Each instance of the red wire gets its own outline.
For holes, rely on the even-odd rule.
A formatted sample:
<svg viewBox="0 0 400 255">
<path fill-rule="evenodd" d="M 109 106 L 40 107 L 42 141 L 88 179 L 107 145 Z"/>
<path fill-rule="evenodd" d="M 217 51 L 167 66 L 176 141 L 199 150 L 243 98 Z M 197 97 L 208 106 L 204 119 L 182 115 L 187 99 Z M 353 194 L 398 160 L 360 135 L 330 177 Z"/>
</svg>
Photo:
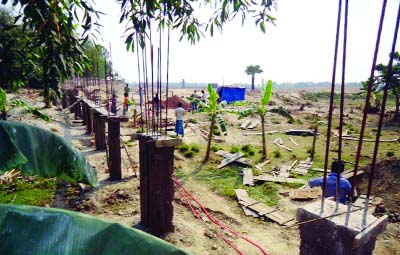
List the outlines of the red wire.
<svg viewBox="0 0 400 255">
<path fill-rule="evenodd" d="M 191 209 L 194 216 L 196 216 L 200 221 L 204 222 L 203 218 L 200 216 L 196 210 L 192 205 L 190 201 L 186 196 L 186 195 L 182 193 L 178 186 L 176 184 L 176 187 L 181 196 L 182 196 Z"/>
<path fill-rule="evenodd" d="M 269 255 L 260 245 L 255 242 L 251 240 L 247 237 L 233 230 L 221 223 L 211 215 L 209 213 L 202 203 L 189 191 L 177 180 L 174 177 L 173 179 L 177 184 L 179 186 L 186 192 L 186 194 L 196 202 L 207 216 L 213 223 L 228 231 L 237 236 L 243 239 L 259 249 L 264 255 Z"/>
<path fill-rule="evenodd" d="M 196 210 L 192 205 L 190 201 L 184 193 L 182 193 L 178 186 L 179 185 L 175 185 L 178 190 L 178 191 L 180 194 L 184 199 L 191 209 L 194 216 L 196 216 L 198 220 L 202 221 L 204 224 L 205 222 L 202 217 L 198 214 Z M 220 237 L 230 246 L 241 255 L 246 255 L 241 251 L 228 239 L 224 237 L 222 233 L 217 233 L 219 237 Z"/>
</svg>

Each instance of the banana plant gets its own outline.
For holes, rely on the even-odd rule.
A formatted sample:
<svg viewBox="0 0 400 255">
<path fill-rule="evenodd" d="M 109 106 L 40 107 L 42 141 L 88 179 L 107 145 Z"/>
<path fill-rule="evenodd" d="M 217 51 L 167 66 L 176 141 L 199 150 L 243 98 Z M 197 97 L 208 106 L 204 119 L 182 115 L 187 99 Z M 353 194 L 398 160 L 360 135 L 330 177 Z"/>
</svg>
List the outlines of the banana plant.
<svg viewBox="0 0 400 255">
<path fill-rule="evenodd" d="M 51 118 L 47 115 L 40 111 L 39 109 L 32 106 L 29 103 L 22 99 L 13 99 L 10 104 L 7 100 L 7 96 L 6 91 L 0 88 L 0 107 L 1 119 L 6 120 L 7 118 L 7 113 L 12 106 L 17 107 L 21 107 L 25 109 L 28 112 L 38 117 L 47 122 L 51 122 Z"/>
<path fill-rule="evenodd" d="M 260 103 L 250 103 L 251 108 L 246 109 L 242 111 L 235 113 L 239 114 L 239 119 L 249 116 L 257 115 L 261 118 L 262 138 L 262 150 L 263 148 L 262 154 L 264 159 L 267 159 L 267 150 L 265 132 L 265 118 L 267 113 L 269 112 L 278 114 L 287 118 L 290 120 L 293 120 L 293 117 L 286 111 L 282 108 L 277 108 L 268 110 L 267 107 L 272 97 L 273 91 L 273 81 L 269 80 L 266 86 L 263 80 L 262 85 L 262 95 Z"/>
<path fill-rule="evenodd" d="M 194 112 L 204 112 L 208 115 L 210 122 L 209 132 L 208 136 L 206 153 L 204 161 L 208 161 L 210 156 L 211 146 L 213 135 L 214 126 L 218 125 L 224 135 L 228 134 L 225 121 L 222 115 L 224 113 L 224 109 L 227 104 L 226 101 L 218 102 L 219 96 L 215 89 L 213 89 L 212 85 L 208 83 L 208 88 L 209 98 L 208 103 L 204 103 L 204 102 L 198 99 L 194 98 L 188 98 L 189 101 L 197 103 L 199 105 L 199 109 Z"/>
</svg>

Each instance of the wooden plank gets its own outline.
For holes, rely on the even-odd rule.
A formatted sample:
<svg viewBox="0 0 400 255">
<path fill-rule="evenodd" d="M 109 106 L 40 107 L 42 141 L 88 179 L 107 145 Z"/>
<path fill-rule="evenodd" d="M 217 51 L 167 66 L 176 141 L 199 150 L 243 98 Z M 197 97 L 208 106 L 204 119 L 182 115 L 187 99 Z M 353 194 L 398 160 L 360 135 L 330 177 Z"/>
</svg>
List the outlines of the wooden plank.
<svg viewBox="0 0 400 255">
<path fill-rule="evenodd" d="M 238 199 L 238 200 L 242 200 L 247 197 L 249 197 L 246 190 L 240 189 L 236 189 L 234 190 Z"/>
<path fill-rule="evenodd" d="M 250 165 L 254 162 L 252 160 L 244 157 L 242 157 L 238 159 L 237 158 L 236 162 L 246 165 Z M 229 158 L 233 157 L 234 154 L 232 154 L 228 152 L 221 150 L 220 150 L 216 152 L 216 154 L 225 158 Z"/>
<path fill-rule="evenodd" d="M 251 168 L 244 168 L 242 169 L 243 173 L 243 185 L 247 185 L 254 186 L 254 183 L 253 172 Z"/>
<path fill-rule="evenodd" d="M 260 167 L 264 167 L 265 165 L 270 163 L 272 161 L 270 160 L 266 160 L 259 164 Z"/>
<path fill-rule="evenodd" d="M 233 155 L 232 157 L 228 157 L 221 161 L 221 163 L 216 167 L 219 169 L 235 161 L 241 157 L 245 156 L 244 155 L 243 153 L 239 152 L 234 154 Z"/>
<path fill-rule="evenodd" d="M 284 224 L 293 220 L 294 220 L 294 216 L 288 214 L 278 210 L 276 210 L 272 212 L 265 215 L 263 216 L 265 217 L 276 222 L 281 225 L 285 225 Z"/>
<path fill-rule="evenodd" d="M 245 198 L 244 200 L 240 200 L 239 203 L 239 204 L 247 207 L 255 204 L 259 203 L 258 201 L 250 197 Z"/>
<path fill-rule="evenodd" d="M 266 181 L 282 183 L 295 183 L 304 184 L 306 183 L 305 180 L 293 178 L 288 178 L 276 176 L 278 177 L 276 177 L 269 175 L 263 174 L 265 175 L 254 176 L 254 180 L 262 181 Z"/>
<path fill-rule="evenodd" d="M 178 138 L 163 137 L 156 140 L 156 146 L 157 148 L 168 147 L 174 147 L 182 144 L 182 139 Z"/>
<path fill-rule="evenodd" d="M 252 122 L 247 128 L 248 129 L 253 129 L 261 122 L 258 120 L 256 120 Z"/>
<path fill-rule="evenodd" d="M 397 142 L 399 138 L 394 138 L 396 139 L 380 139 L 379 142 Z M 342 137 L 343 140 L 352 140 L 357 141 L 361 140 L 359 138 L 349 137 Z M 374 142 L 377 140 L 373 139 L 363 139 L 363 141 L 368 142 Z M 334 136 L 337 137 L 338 139 L 338 136 Z"/>
<path fill-rule="evenodd" d="M 270 207 L 269 207 L 264 204 L 259 202 L 253 205 L 247 207 L 257 212 L 260 216 L 271 213 L 277 210 L 277 209 Z"/>
<path fill-rule="evenodd" d="M 281 165 L 279 175 L 277 176 L 284 177 L 289 177 L 290 173 L 289 172 L 289 167 L 286 165 Z"/>
<path fill-rule="evenodd" d="M 253 135 L 262 135 L 262 132 L 248 132 L 244 133 L 241 133 L 246 136 Z M 265 134 L 274 134 L 280 132 L 275 130 L 273 131 L 267 131 L 263 133 Z"/>
<path fill-rule="evenodd" d="M 312 188 L 296 189 L 292 189 L 289 191 L 289 195 L 290 199 L 295 200 L 304 200 L 315 199 L 321 196 L 322 195 L 322 191 L 320 187 L 315 187 L 317 188 Z"/>
<path fill-rule="evenodd" d="M 246 129 L 249 124 L 250 124 L 251 120 L 245 120 L 240 127 L 242 129 Z"/>
<path fill-rule="evenodd" d="M 241 207 L 243 210 L 246 216 L 251 216 L 257 218 L 261 217 L 258 214 L 258 213 L 251 209 L 246 207 L 243 205 L 241 205 Z"/>
<path fill-rule="evenodd" d="M 298 161 L 299 160 L 296 160 L 290 165 L 288 170 L 290 171 L 296 164 Z"/>
<path fill-rule="evenodd" d="M 289 137 L 289 139 L 295 146 L 299 146 L 299 145 L 293 138 Z"/>
<path fill-rule="evenodd" d="M 277 138 L 274 140 L 274 144 L 291 152 L 292 150 L 293 152 L 293 150 L 281 144 L 283 144 L 283 143 L 281 138 Z"/>
</svg>

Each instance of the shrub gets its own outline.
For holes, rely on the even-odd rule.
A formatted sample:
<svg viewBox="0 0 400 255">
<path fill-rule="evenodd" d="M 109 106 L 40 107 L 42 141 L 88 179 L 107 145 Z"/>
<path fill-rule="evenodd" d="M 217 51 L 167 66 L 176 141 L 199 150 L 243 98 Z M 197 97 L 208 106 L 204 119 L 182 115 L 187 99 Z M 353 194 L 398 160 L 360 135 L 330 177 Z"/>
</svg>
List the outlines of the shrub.
<svg viewBox="0 0 400 255">
<path fill-rule="evenodd" d="M 182 153 L 190 150 L 190 146 L 186 144 L 183 144 L 179 146 L 178 149 L 181 153 L 182 151 Z"/>
<path fill-rule="evenodd" d="M 197 124 L 198 122 L 198 120 L 194 118 L 191 118 L 187 121 L 194 124 Z"/>
<path fill-rule="evenodd" d="M 233 146 L 230 151 L 230 153 L 236 153 L 240 151 L 239 147 L 235 146 Z"/>
<path fill-rule="evenodd" d="M 255 151 L 253 150 L 252 150 L 248 152 L 248 155 L 253 156 L 255 155 Z"/>
<path fill-rule="evenodd" d="M 216 152 L 220 150 L 222 150 L 222 148 L 220 146 L 214 145 L 212 146 L 211 147 L 211 151 Z"/>
<path fill-rule="evenodd" d="M 371 131 L 373 132 L 377 132 L 379 130 L 376 128 L 372 128 Z"/>
<path fill-rule="evenodd" d="M 220 130 L 218 129 L 213 129 L 213 134 L 217 136 L 220 136 L 221 134 Z"/>
<path fill-rule="evenodd" d="M 196 144 L 192 144 L 191 147 L 191 151 L 196 152 L 196 153 L 200 151 L 200 147 Z"/>
<path fill-rule="evenodd" d="M 252 150 L 252 146 L 248 144 L 244 145 L 241 147 L 241 149 L 243 152 L 248 152 Z"/>
<path fill-rule="evenodd" d="M 387 157 L 393 157 L 395 155 L 393 151 L 388 151 L 386 154 Z"/>
<path fill-rule="evenodd" d="M 279 124 L 282 122 L 278 119 L 273 118 L 271 121 L 271 123 L 275 124 Z"/>
<path fill-rule="evenodd" d="M 194 152 L 192 151 L 186 151 L 185 153 L 184 151 L 184 156 L 187 158 L 192 158 L 194 156 Z"/>
<path fill-rule="evenodd" d="M 281 154 L 279 150 L 275 150 L 274 152 L 273 150 L 273 154 L 275 158 L 280 158 L 281 156 Z"/>
<path fill-rule="evenodd" d="M 287 123 L 290 124 L 296 123 L 295 122 L 295 120 L 293 119 L 288 119 Z"/>
</svg>

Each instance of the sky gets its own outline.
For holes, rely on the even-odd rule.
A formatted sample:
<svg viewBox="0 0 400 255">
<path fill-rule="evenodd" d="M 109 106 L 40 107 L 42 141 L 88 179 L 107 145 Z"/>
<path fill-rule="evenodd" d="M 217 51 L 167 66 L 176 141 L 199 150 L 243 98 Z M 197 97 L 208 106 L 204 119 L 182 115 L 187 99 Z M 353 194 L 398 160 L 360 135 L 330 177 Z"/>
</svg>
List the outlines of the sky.
<svg viewBox="0 0 400 255">
<path fill-rule="evenodd" d="M 280 83 L 303 82 L 320 82 L 332 80 L 333 61 L 338 3 L 338 0 L 277 0 L 277 9 L 271 13 L 276 19 L 276 25 L 267 24 L 265 35 L 255 25 L 253 20 L 247 20 L 243 27 L 239 19 L 225 25 L 222 34 L 215 30 L 213 38 L 208 34 L 193 46 L 184 39 L 179 42 L 179 33 L 171 32 L 169 82 L 180 82 L 183 78 L 185 82 L 202 83 L 216 83 L 225 85 L 250 83 L 250 77 L 245 72 L 247 65 L 260 65 L 264 73 L 256 75 L 256 84 L 261 84 L 261 79 L 270 80 Z M 347 44 L 346 82 L 359 82 L 369 78 L 382 4 L 380 0 L 349 0 L 349 8 Z M 136 54 L 126 52 L 124 41 L 125 24 L 119 24 L 120 10 L 118 3 L 103 0 L 97 1 L 97 8 L 107 14 L 101 17 L 100 23 L 104 26 L 100 29 L 102 40 L 101 44 L 111 49 L 113 64 L 118 73 L 129 82 L 138 82 Z M 384 25 L 378 59 L 378 63 L 388 64 L 388 56 L 392 43 L 397 12 L 400 0 L 388 0 Z M 336 80 L 341 81 L 342 39 L 339 51 L 337 75 Z M 395 50 L 400 51 L 398 42 Z M 161 51 L 167 52 L 164 46 Z"/>
</svg>

